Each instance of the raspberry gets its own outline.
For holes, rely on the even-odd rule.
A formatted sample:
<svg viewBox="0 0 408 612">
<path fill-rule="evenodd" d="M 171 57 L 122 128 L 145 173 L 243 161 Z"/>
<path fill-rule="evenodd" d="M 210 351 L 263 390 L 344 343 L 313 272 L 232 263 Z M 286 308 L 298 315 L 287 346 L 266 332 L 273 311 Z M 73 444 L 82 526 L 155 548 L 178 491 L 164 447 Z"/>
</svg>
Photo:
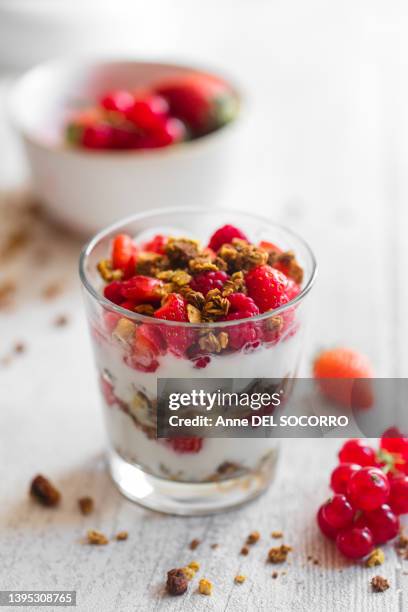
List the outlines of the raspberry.
<svg viewBox="0 0 408 612">
<path fill-rule="evenodd" d="M 208 247 L 214 251 L 218 251 L 222 245 L 227 243 L 231 243 L 233 238 L 238 238 L 243 240 L 248 241 L 248 240 L 244 233 L 239 229 L 231 225 L 227 224 L 215 231 L 211 237 L 209 242 Z"/>
<path fill-rule="evenodd" d="M 203 443 L 203 438 L 192 437 L 190 438 L 179 438 L 169 439 L 165 441 L 171 446 L 173 450 L 179 453 L 197 453 L 201 450 Z"/>
<path fill-rule="evenodd" d="M 371 366 L 367 358 L 354 350 L 346 348 L 335 348 L 321 352 L 313 364 L 313 374 L 318 383 L 320 391 L 330 400 L 347 408 L 368 408 L 373 404 L 374 398 L 370 379 L 374 375 Z"/>
<path fill-rule="evenodd" d="M 251 269 L 247 274 L 245 280 L 248 294 L 256 303 L 262 313 L 266 311 L 275 309 L 289 302 L 293 293 L 293 287 L 289 282 L 287 277 L 282 273 L 268 265 L 262 265 Z"/>
<path fill-rule="evenodd" d="M 252 345 L 256 343 L 260 336 L 260 330 L 255 324 L 249 323 L 244 323 L 232 326 L 227 329 L 229 340 L 229 347 L 233 349 L 238 350 L 247 345 Z M 230 303 L 230 309 L 225 319 L 227 321 L 238 320 L 259 315 L 259 310 L 254 301 L 250 298 L 241 293 L 233 293 L 227 298 Z"/>
<path fill-rule="evenodd" d="M 163 325 L 161 330 L 165 338 L 172 353 L 179 357 L 183 356 L 188 348 L 193 344 L 194 336 L 194 330 L 181 327 Z M 188 322 L 187 307 L 187 303 L 182 296 L 172 293 L 168 295 L 164 305 L 154 312 L 154 317 L 158 319 L 164 319 L 170 321 Z"/>
<path fill-rule="evenodd" d="M 202 272 L 195 276 L 190 283 L 190 287 L 195 291 L 201 292 L 205 297 L 209 290 L 217 289 L 222 290 L 225 283 L 229 277 L 224 271 L 210 271 L 206 272 Z"/>
<path fill-rule="evenodd" d="M 122 283 L 122 287 L 121 289 L 123 297 L 134 302 L 135 304 L 150 303 L 156 303 L 160 301 L 161 297 L 161 289 L 163 285 L 163 282 L 157 279 L 150 277 L 141 275 L 137 275 L 132 278 Z"/>
</svg>

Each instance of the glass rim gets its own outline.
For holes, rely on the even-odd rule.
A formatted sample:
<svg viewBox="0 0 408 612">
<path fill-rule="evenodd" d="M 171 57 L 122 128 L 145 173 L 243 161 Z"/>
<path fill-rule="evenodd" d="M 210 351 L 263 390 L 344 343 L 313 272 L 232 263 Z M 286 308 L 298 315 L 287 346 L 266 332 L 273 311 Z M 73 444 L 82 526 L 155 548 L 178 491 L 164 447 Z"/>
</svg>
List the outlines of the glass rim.
<svg viewBox="0 0 408 612">
<path fill-rule="evenodd" d="M 85 245 L 81 251 L 79 261 L 79 275 L 83 286 L 87 291 L 101 306 L 129 319 L 142 323 L 166 325 L 170 327 L 212 329 L 236 326 L 246 323 L 262 321 L 281 314 L 301 302 L 311 289 L 317 276 L 317 263 L 313 252 L 307 242 L 295 232 L 283 225 L 272 222 L 267 218 L 260 215 L 247 213 L 238 209 L 232 209 L 217 207 L 212 208 L 184 206 L 176 207 L 160 208 L 134 214 L 118 220 L 97 233 Z M 250 317 L 237 320 L 196 323 L 159 319 L 146 315 L 130 311 L 115 304 L 103 296 L 93 285 L 88 278 L 85 269 L 86 261 L 96 245 L 108 235 L 133 222 L 146 218 L 175 213 L 208 213 L 209 211 L 215 214 L 219 213 L 240 214 L 283 231 L 302 244 L 310 258 L 312 269 L 309 277 L 305 285 L 296 297 L 278 308 Z"/>
</svg>

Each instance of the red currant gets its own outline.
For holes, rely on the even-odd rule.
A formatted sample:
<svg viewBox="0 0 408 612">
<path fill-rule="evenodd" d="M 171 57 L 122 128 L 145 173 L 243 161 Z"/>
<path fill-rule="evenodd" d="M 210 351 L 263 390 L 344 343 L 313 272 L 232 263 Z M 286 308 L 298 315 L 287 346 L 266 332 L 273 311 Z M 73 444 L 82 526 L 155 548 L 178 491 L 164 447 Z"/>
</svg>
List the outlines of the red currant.
<svg viewBox="0 0 408 612">
<path fill-rule="evenodd" d="M 347 557 L 353 559 L 359 559 L 368 555 L 374 548 L 374 543 L 372 534 L 369 528 L 365 527 L 351 527 L 353 528 L 346 529 L 342 531 L 337 535 L 336 542 L 337 547 L 340 552 Z"/>
<path fill-rule="evenodd" d="M 338 530 L 349 526 L 352 522 L 354 514 L 354 511 L 351 505 L 345 496 L 340 494 L 336 494 L 325 503 L 322 507 L 322 515 L 326 522 L 333 528 Z"/>
<path fill-rule="evenodd" d="M 394 538 L 398 534 L 400 525 L 399 524 L 399 520 L 395 513 L 392 510 L 389 505 L 384 504 L 375 510 L 364 514 L 365 525 L 371 530 L 375 544 L 377 545 L 382 544 Z"/>
<path fill-rule="evenodd" d="M 107 93 L 101 100 L 100 105 L 106 110 L 110 111 L 114 111 L 126 114 L 132 109 L 134 102 L 134 98 L 132 94 L 128 91 L 124 90 L 116 90 Z"/>
<path fill-rule="evenodd" d="M 336 493 L 346 494 L 347 490 L 347 486 L 350 479 L 353 474 L 357 471 L 361 469 L 360 465 L 353 463 L 342 463 L 333 470 L 331 476 L 331 480 L 330 484 L 333 491 Z"/>
<path fill-rule="evenodd" d="M 321 532 L 330 539 L 335 540 L 338 533 L 338 530 L 332 527 L 326 520 L 324 516 L 323 511 L 324 506 L 321 506 L 317 514 L 317 522 Z"/>
<path fill-rule="evenodd" d="M 389 499 L 389 503 L 393 511 L 397 514 L 403 514 L 408 513 L 408 476 L 402 475 L 392 479 L 391 484 L 391 490 Z"/>
<path fill-rule="evenodd" d="M 380 469 L 373 467 L 365 467 L 360 470 L 356 471 L 350 478 L 347 489 L 347 494 L 350 501 L 357 508 L 367 511 L 375 510 L 388 501 L 390 490 L 390 484 L 385 474 Z"/>
<path fill-rule="evenodd" d="M 374 449 L 359 439 L 351 439 L 344 444 L 339 453 L 339 458 L 342 463 L 354 463 L 363 466 L 372 466 L 376 464 L 376 458 Z"/>
</svg>

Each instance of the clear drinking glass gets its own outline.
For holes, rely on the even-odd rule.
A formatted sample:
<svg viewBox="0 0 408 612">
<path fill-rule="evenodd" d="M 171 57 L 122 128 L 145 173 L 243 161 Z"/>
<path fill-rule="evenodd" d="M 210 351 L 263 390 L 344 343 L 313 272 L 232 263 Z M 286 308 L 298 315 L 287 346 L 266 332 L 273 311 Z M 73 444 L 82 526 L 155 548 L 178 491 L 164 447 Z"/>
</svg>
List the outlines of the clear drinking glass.
<svg viewBox="0 0 408 612">
<path fill-rule="evenodd" d="M 204 438 L 194 452 L 180 453 L 168 440 L 156 438 L 157 410 L 157 378 L 198 378 L 269 379 L 282 380 L 295 377 L 302 348 L 305 313 L 305 298 L 312 286 L 316 271 L 315 259 L 308 245 L 292 232 L 265 219 L 250 214 L 220 209 L 177 208 L 158 210 L 133 216 L 110 227 L 95 236 L 83 250 L 80 261 L 80 275 L 84 288 L 86 308 L 94 350 L 109 444 L 109 464 L 112 477 L 121 492 L 129 498 L 147 507 L 164 512 L 184 515 L 207 514 L 236 506 L 259 495 L 273 481 L 279 452 L 279 440 L 271 438 Z M 113 304 L 104 298 L 101 291 L 103 284 L 97 271 L 97 262 L 109 256 L 111 239 L 119 233 L 129 234 L 137 241 L 143 241 L 158 233 L 196 238 L 205 244 L 216 228 L 228 223 L 240 227 L 255 244 L 262 240 L 273 242 L 285 250 L 293 250 L 304 271 L 304 280 L 301 293 L 292 301 L 279 309 L 256 316 L 245 322 L 232 321 L 196 324 L 166 321 L 131 312 Z M 262 341 L 248 343 L 238 350 L 228 349 L 219 353 L 209 351 L 206 363 L 167 352 L 152 355 L 148 342 L 141 353 L 134 355 L 132 340 L 142 327 L 145 337 L 164 327 L 167 333 L 183 334 L 193 346 L 204 327 L 216 336 L 223 332 L 240 336 L 246 333 L 248 322 L 262 330 Z"/>
</svg>

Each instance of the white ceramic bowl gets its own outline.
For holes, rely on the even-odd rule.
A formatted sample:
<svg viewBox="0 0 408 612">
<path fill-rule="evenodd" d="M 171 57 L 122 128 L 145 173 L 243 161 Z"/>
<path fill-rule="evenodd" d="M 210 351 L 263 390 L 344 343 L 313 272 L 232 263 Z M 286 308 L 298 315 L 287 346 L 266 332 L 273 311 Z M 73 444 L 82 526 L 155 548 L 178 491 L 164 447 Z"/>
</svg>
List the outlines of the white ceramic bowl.
<svg viewBox="0 0 408 612">
<path fill-rule="evenodd" d="M 190 72 L 195 68 L 171 64 L 124 61 L 57 60 L 34 68 L 20 78 L 13 87 L 9 100 L 12 118 L 23 139 L 32 175 L 34 193 L 45 206 L 52 217 L 80 233 L 93 233 L 118 219 L 140 211 L 161 207 L 187 205 L 212 206 L 220 195 L 232 164 L 239 124 L 239 116 L 229 124 L 210 134 L 195 140 L 161 149 L 141 151 L 109 151 L 97 152 L 68 148 L 63 142 L 63 128 L 67 113 L 78 100 L 95 100 L 109 89 L 148 86 L 163 78 Z"/>
</svg>

